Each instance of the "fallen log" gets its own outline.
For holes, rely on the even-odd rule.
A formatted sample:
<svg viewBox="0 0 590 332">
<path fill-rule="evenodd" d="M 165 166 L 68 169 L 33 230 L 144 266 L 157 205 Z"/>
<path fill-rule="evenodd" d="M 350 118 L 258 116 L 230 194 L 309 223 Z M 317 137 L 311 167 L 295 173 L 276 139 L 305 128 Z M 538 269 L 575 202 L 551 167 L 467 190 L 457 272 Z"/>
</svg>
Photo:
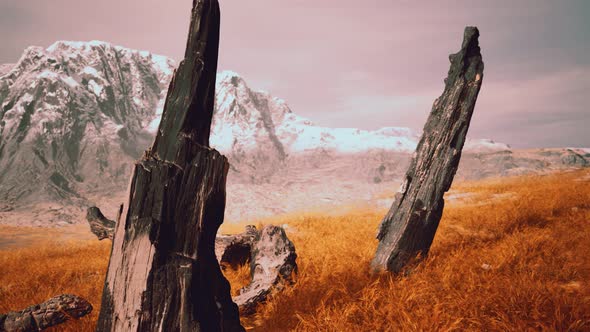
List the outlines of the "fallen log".
<svg viewBox="0 0 590 332">
<path fill-rule="evenodd" d="M 293 275 L 297 270 L 295 246 L 288 238 L 283 228 L 276 226 L 266 226 L 259 232 L 255 226 L 248 225 L 243 233 L 232 235 L 217 235 L 215 241 L 215 254 L 222 268 L 226 266 L 234 268 L 250 262 L 251 281 L 248 286 L 241 289 L 239 295 L 233 299 L 243 314 L 254 314 L 257 305 L 265 301 L 269 294 L 281 290 L 285 284 L 293 283 Z M 100 213 L 100 209 L 93 207 L 95 209 Z"/>
<path fill-rule="evenodd" d="M 398 272 L 414 257 L 427 255 L 436 232 L 444 207 L 444 194 L 450 187 L 459 163 L 463 146 L 483 78 L 483 64 L 478 40 L 479 32 L 476 27 L 466 27 L 461 50 L 449 56 L 451 64 L 443 94 L 435 100 L 431 113 L 424 127 L 424 132 L 411 161 L 403 183 L 389 211 L 382 221 L 377 237 L 379 241 L 378 248 L 372 263 L 373 269 Z"/>
<path fill-rule="evenodd" d="M 21 311 L 4 314 L 0 314 L 0 331 L 5 332 L 26 332 L 41 331 L 50 327 L 63 323 L 72 318 L 77 319 L 90 313 L 93 308 L 91 304 L 84 299 L 74 295 L 68 294 L 56 296 L 43 303 L 31 306 Z"/>
<path fill-rule="evenodd" d="M 297 271 L 295 247 L 292 242 L 288 239 L 284 230 L 282 227 L 268 225 L 263 228 L 259 234 L 252 248 L 250 266 L 251 264 L 251 280 L 250 284 L 240 290 L 239 295 L 234 298 L 240 309 L 245 314 L 252 314 L 255 310 L 258 304 L 265 301 L 269 295 L 273 292 L 281 290 L 286 283 L 293 283 L 293 274 Z"/>
<path fill-rule="evenodd" d="M 255 226 L 247 225 L 244 233 L 233 235 L 217 235 L 215 242 L 215 251 L 217 259 L 222 266 L 228 265 L 234 268 L 247 263 L 251 260 L 252 249 L 260 235 L 260 233 Z"/>
<path fill-rule="evenodd" d="M 107 239 L 113 239 L 114 230 L 116 225 L 115 221 L 109 219 L 104 216 L 99 208 L 94 206 L 87 209 L 86 218 L 90 226 L 91 232 L 97 236 L 99 240 Z M 119 216 L 116 218 L 119 219 Z"/>
<path fill-rule="evenodd" d="M 216 259 L 214 250 L 216 233 L 224 218 L 226 178 L 229 166 L 227 159 L 209 146 L 210 127 L 213 112 L 219 41 L 220 16 L 218 0 L 194 0 L 188 40 L 185 55 L 174 75 L 169 88 L 160 125 L 153 145 L 135 165 L 129 186 L 128 199 L 116 227 L 110 261 L 103 292 L 102 305 L 97 325 L 97 331 L 243 331 L 239 318 L 238 308 L 230 297 L 230 285 L 223 275 Z"/>
</svg>

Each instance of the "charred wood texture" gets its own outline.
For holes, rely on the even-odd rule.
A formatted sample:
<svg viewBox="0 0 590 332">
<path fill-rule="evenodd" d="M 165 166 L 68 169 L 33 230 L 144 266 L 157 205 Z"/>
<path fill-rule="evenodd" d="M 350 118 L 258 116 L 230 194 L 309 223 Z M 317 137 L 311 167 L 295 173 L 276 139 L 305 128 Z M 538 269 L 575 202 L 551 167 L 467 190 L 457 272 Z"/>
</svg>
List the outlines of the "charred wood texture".
<svg viewBox="0 0 590 332">
<path fill-rule="evenodd" d="M 239 295 L 234 300 L 243 314 L 253 314 L 259 304 L 265 301 L 269 294 L 282 290 L 286 284 L 294 283 L 293 277 L 297 270 L 296 257 L 297 257 L 294 245 L 288 238 L 282 227 L 269 225 L 258 231 L 255 226 L 248 225 L 243 233 L 231 235 L 217 235 L 215 241 L 215 254 L 222 269 L 227 267 L 236 268 L 245 264 L 250 264 L 251 282 L 245 287 L 241 289 Z M 111 233 L 115 230 L 111 229 Z"/>
<path fill-rule="evenodd" d="M 104 216 L 101 211 L 98 207 L 93 206 L 87 209 L 87 213 L 86 218 L 90 226 L 91 232 L 96 235 L 99 240 L 107 239 L 113 239 L 114 230 L 116 225 L 115 221 L 109 219 Z M 121 212 L 122 206 L 119 212 Z M 119 216 L 116 218 L 119 219 Z"/>
<path fill-rule="evenodd" d="M 214 250 L 216 233 L 224 218 L 226 177 L 229 165 L 226 158 L 208 146 L 211 121 L 213 112 L 219 40 L 220 15 L 218 0 L 194 0 L 186 52 L 171 82 L 158 132 L 153 145 L 136 164 L 129 185 L 128 201 L 117 223 L 109 266 L 103 293 L 102 305 L 97 326 L 97 331 L 242 331 L 237 306 L 230 297 L 230 285 L 223 275 L 216 259 Z"/>
<path fill-rule="evenodd" d="M 378 235 L 379 245 L 371 266 L 376 270 L 386 270 L 397 273 L 414 257 L 427 255 L 435 235 L 444 207 L 444 193 L 449 190 L 460 160 L 462 150 L 482 81 L 484 68 L 478 40 L 479 32 L 476 27 L 466 27 L 461 50 L 449 57 L 451 64 L 443 94 L 435 101 L 431 112 L 425 125 L 422 137 L 414 154 L 400 191 L 396 195 L 392 207 L 382 221 Z"/>
<path fill-rule="evenodd" d="M 63 323 L 72 318 L 78 319 L 90 313 L 94 307 L 86 300 L 71 294 L 64 294 L 52 298 L 41 304 L 34 305 L 18 312 L 10 312 L 6 314 L 0 314 L 0 331 L 5 332 L 26 332 L 41 331 L 50 327 Z"/>
</svg>

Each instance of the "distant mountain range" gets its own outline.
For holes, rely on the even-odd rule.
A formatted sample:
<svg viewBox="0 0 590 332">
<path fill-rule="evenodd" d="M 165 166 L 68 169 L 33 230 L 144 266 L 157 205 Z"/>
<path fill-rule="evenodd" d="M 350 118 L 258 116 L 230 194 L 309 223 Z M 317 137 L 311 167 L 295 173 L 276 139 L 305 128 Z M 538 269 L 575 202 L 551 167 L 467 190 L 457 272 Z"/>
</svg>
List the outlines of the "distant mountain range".
<svg viewBox="0 0 590 332">
<path fill-rule="evenodd" d="M 171 59 L 144 51 L 133 50 L 98 41 L 86 42 L 57 42 L 46 49 L 30 46 L 15 65 L 0 65 L 0 223 L 12 223 L 12 218 L 2 219 L 2 213 L 8 213 L 51 202 L 55 205 L 82 207 L 105 195 L 121 196 L 128 178 L 131 165 L 151 143 L 161 115 L 167 88 L 175 66 Z M 325 185 L 337 186 L 341 182 L 363 183 L 347 191 L 346 198 L 354 198 L 358 190 L 363 193 L 381 190 L 402 176 L 411 152 L 415 149 L 419 134 L 407 128 L 389 127 L 374 131 L 351 128 L 330 128 L 318 126 L 293 112 L 284 100 L 272 96 L 266 92 L 253 90 L 240 75 L 230 71 L 219 73 L 216 89 L 216 107 L 212 128 L 211 145 L 229 157 L 232 166 L 229 181 L 229 208 L 236 206 L 228 214 L 233 220 L 285 212 L 313 203 L 305 201 L 291 206 L 268 193 L 280 186 L 285 191 L 278 195 L 287 202 L 293 193 L 308 190 L 310 199 L 314 199 L 314 190 L 324 196 L 333 196 L 335 202 L 342 203 L 340 191 L 324 193 Z M 458 176 L 469 178 L 506 175 L 588 165 L 589 151 L 581 149 L 560 149 L 525 151 L 513 151 L 508 145 L 487 140 L 468 140 Z M 53 221 L 76 222 L 80 217 L 71 211 L 54 215 Z M 246 205 L 253 202 L 274 207 L 270 209 L 248 209 Z"/>
</svg>

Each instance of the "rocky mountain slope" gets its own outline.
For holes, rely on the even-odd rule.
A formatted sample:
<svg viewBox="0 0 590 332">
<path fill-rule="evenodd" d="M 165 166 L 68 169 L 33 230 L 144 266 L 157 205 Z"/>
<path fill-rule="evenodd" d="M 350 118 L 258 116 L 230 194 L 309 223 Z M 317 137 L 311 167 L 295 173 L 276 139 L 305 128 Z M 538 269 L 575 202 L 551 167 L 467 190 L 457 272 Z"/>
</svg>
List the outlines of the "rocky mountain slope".
<svg viewBox="0 0 590 332">
<path fill-rule="evenodd" d="M 81 190 L 113 185 L 118 187 L 127 180 L 129 166 L 140 154 L 152 139 L 144 130 L 163 95 L 173 69 L 172 60 L 145 52 L 134 51 L 100 42 L 81 43 L 67 42 L 57 42 L 46 49 L 31 47 L 26 49 L 19 62 L 0 78 L 0 200 L 6 205 L 44 200 L 77 200 Z"/>
<path fill-rule="evenodd" d="M 0 223 L 60 223 L 81 221 L 85 206 L 92 203 L 114 209 L 123 200 L 130 166 L 150 144 L 157 129 L 167 88 L 175 65 L 171 59 L 142 51 L 132 50 L 102 42 L 58 42 L 47 48 L 29 47 L 16 64 L 0 66 Z M 419 135 L 406 128 L 389 127 L 374 131 L 346 128 L 330 128 L 319 126 L 293 112 L 285 101 L 264 92 L 251 89 L 243 78 L 233 71 L 219 73 L 216 92 L 216 108 L 212 128 L 211 145 L 229 157 L 230 163 L 227 215 L 230 220 L 245 219 L 354 201 L 365 202 L 395 185 L 404 172 L 411 153 L 415 148 Z M 518 151 L 490 140 L 468 140 L 458 176 L 465 179 L 536 172 L 567 167 L 587 166 L 590 155 L 587 150 L 565 149 Z"/>
</svg>

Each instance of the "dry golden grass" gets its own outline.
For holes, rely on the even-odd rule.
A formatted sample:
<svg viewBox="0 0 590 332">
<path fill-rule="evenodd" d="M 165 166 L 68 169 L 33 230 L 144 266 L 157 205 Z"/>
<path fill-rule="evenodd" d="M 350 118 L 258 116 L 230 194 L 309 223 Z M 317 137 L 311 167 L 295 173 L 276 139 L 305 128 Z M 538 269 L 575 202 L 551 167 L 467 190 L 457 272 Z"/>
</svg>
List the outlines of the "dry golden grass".
<svg viewBox="0 0 590 332">
<path fill-rule="evenodd" d="M 448 203 L 429 256 L 425 261 L 409 269 L 406 276 L 374 275 L 367 270 L 377 244 L 374 238 L 378 224 L 385 211 L 354 211 L 341 216 L 297 215 L 282 217 L 271 222 L 289 225 L 288 234 L 295 244 L 298 255 L 299 273 L 295 284 L 260 307 L 256 315 L 241 319 L 247 328 L 257 331 L 289 331 L 478 330 L 590 330 L 590 171 L 579 171 L 553 175 L 525 177 L 458 184 L 452 189 L 456 192 L 470 192 L 471 196 Z M 68 331 L 91 331 L 95 321 L 110 247 L 108 243 L 87 242 L 36 246 L 32 248 L 0 252 L 0 312 L 22 308 L 60 293 L 69 292 L 84 296 L 96 306 L 95 314 L 78 322 L 67 324 Z M 234 291 L 247 282 L 248 270 L 244 267 L 226 273 Z M 240 231 L 241 226 L 227 227 L 223 230 Z"/>
<path fill-rule="evenodd" d="M 106 272 L 111 246 L 110 242 L 103 241 L 83 242 L 51 242 L 46 239 L 30 247 L 22 249 L 0 251 L 0 312 L 21 310 L 33 304 L 41 303 L 54 296 L 65 293 L 75 294 L 89 300 L 94 305 L 94 311 L 90 315 L 79 320 L 59 327 L 55 331 L 93 331 L 100 307 L 100 300 L 102 293 L 102 285 Z"/>
</svg>

